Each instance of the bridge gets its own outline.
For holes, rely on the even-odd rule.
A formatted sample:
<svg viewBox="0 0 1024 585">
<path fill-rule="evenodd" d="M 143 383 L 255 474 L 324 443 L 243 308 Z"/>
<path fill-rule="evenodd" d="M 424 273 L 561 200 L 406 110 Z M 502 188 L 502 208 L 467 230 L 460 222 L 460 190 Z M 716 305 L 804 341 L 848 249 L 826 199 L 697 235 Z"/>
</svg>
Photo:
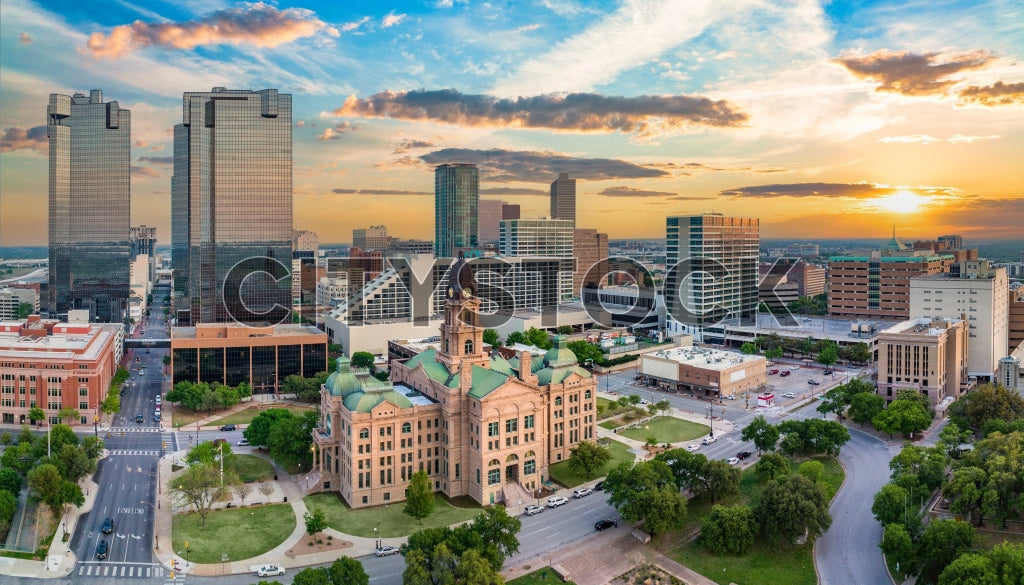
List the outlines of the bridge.
<svg viewBox="0 0 1024 585">
<path fill-rule="evenodd" d="M 170 348 L 170 338 L 126 338 L 124 341 L 124 349 L 153 348 Z"/>
</svg>

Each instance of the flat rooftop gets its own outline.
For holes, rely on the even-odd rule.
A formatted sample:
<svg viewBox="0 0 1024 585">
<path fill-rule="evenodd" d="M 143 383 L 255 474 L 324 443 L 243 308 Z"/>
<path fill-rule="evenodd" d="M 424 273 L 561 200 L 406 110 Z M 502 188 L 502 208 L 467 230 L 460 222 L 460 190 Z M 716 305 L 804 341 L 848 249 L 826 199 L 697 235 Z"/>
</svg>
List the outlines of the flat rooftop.
<svg viewBox="0 0 1024 585">
<path fill-rule="evenodd" d="M 51 359 L 70 359 L 74 357 L 87 360 L 95 359 L 99 356 L 102 349 L 114 335 L 113 329 L 119 325 L 104 326 L 100 325 L 91 325 L 88 333 L 56 333 L 51 335 L 23 336 L 15 332 L 0 332 L 0 357 L 12 358 Z"/>
<path fill-rule="evenodd" d="M 231 332 L 228 336 L 220 338 L 256 338 L 310 335 L 326 335 L 325 332 L 311 325 L 297 324 L 285 324 L 261 327 L 254 327 L 238 324 L 202 324 L 192 327 L 171 327 L 171 339 L 193 339 L 197 337 L 197 328 L 211 330 L 223 329 Z M 240 333 L 245 330 L 250 330 L 251 334 L 247 335 Z M 204 338 L 216 339 L 218 336 L 208 336 Z"/>
<path fill-rule="evenodd" d="M 946 319 L 934 320 L 927 318 L 918 318 L 901 322 L 885 330 L 884 333 L 897 334 L 903 334 L 927 336 L 939 336 L 951 326 L 963 322 L 958 319 Z"/>
<path fill-rule="evenodd" d="M 408 387 L 402 384 L 395 384 L 393 387 L 395 391 L 400 393 L 410 400 L 413 406 L 425 406 L 437 403 L 430 398 L 416 390 Z"/>
<path fill-rule="evenodd" d="M 681 364 L 705 369 L 724 370 L 740 364 L 756 362 L 764 363 L 766 361 L 763 356 L 749 355 L 702 347 L 680 347 L 682 348 L 663 349 L 643 354 L 642 357 L 651 357 L 671 360 Z"/>
<path fill-rule="evenodd" d="M 811 317 L 799 315 L 793 315 L 794 325 L 783 326 L 773 315 L 757 315 L 757 325 L 741 325 L 735 322 L 725 322 L 726 328 L 731 331 L 740 331 L 758 334 L 766 334 L 775 333 L 787 337 L 826 337 L 840 341 L 859 342 L 874 336 L 862 334 L 858 335 L 850 330 L 853 324 L 864 324 L 874 328 L 875 332 L 881 331 L 896 325 L 899 321 L 858 318 L 849 319 L 830 317 Z"/>
</svg>

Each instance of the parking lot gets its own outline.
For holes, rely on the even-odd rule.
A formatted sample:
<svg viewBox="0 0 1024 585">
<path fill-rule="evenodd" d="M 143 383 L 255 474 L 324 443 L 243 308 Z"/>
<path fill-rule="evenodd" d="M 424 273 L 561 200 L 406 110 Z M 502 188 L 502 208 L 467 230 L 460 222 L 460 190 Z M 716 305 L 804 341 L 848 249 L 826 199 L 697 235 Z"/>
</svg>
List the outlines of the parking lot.
<svg viewBox="0 0 1024 585">
<path fill-rule="evenodd" d="M 836 370 L 834 374 L 824 375 L 824 368 L 820 365 L 811 366 L 799 365 L 797 370 L 792 369 L 796 364 L 778 363 L 768 368 L 769 372 L 778 368 L 779 373 L 767 375 L 767 383 L 776 397 L 776 402 L 787 403 L 794 400 L 817 397 L 833 387 L 844 383 L 850 378 L 851 374 L 843 369 Z M 782 377 L 781 373 L 787 370 L 791 372 L 788 376 Z M 820 385 L 811 385 L 808 380 L 816 380 Z M 793 393 L 793 398 L 783 397 L 788 393 Z"/>
</svg>

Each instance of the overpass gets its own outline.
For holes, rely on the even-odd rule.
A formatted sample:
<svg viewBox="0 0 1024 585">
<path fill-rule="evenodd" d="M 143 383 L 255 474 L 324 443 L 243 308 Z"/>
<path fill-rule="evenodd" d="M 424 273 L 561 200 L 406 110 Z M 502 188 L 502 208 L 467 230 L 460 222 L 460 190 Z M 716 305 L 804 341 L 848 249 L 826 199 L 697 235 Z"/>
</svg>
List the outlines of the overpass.
<svg viewBox="0 0 1024 585">
<path fill-rule="evenodd" d="M 170 348 L 170 338 L 126 338 L 124 341 L 124 349 L 153 348 Z"/>
</svg>

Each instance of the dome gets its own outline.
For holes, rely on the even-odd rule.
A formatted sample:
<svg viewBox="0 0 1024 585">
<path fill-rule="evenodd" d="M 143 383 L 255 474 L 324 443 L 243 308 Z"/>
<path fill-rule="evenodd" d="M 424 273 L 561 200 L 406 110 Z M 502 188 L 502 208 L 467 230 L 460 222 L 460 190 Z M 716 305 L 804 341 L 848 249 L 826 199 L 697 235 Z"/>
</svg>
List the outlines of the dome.
<svg viewBox="0 0 1024 585">
<path fill-rule="evenodd" d="M 369 391 L 359 391 L 348 394 L 343 401 L 344 406 L 351 412 L 360 413 L 369 413 L 371 410 L 384 401 L 388 401 L 396 405 L 400 408 L 408 408 L 412 407 L 412 403 L 407 397 L 396 391 L 390 388 L 385 390 Z"/>
<path fill-rule="evenodd" d="M 329 375 L 324 385 L 328 392 L 333 396 L 340 396 L 344 397 L 350 394 L 361 390 L 362 386 L 356 374 L 351 371 L 350 360 L 342 354 L 337 360 L 337 368 L 335 372 Z"/>
<path fill-rule="evenodd" d="M 555 346 L 544 355 L 543 362 L 546 367 L 574 366 L 578 364 L 577 356 L 573 352 L 567 348 L 567 338 L 563 335 L 556 335 L 554 339 Z"/>
</svg>

